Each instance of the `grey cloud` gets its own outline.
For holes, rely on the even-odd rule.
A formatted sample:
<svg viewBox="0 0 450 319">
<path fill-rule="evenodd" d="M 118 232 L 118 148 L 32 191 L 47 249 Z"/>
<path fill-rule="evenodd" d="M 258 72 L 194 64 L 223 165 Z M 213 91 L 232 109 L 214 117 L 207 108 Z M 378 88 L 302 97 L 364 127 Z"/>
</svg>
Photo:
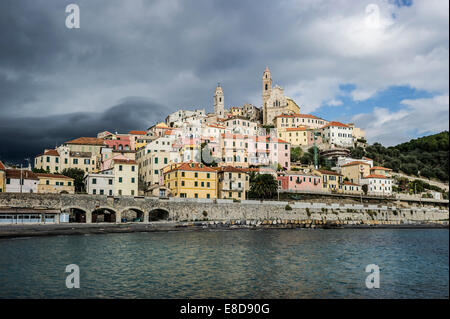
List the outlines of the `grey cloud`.
<svg viewBox="0 0 450 319">
<path fill-rule="evenodd" d="M 82 136 L 94 136 L 102 130 L 125 132 L 132 130 L 144 130 L 165 116 L 166 106 L 146 100 L 135 98 L 127 98 L 122 103 L 109 108 L 102 112 L 80 112 L 42 117 L 0 117 L 0 160 L 12 163 L 22 163 L 26 157 L 31 158 L 42 152 L 44 148 L 52 148 L 66 141 Z"/>
</svg>

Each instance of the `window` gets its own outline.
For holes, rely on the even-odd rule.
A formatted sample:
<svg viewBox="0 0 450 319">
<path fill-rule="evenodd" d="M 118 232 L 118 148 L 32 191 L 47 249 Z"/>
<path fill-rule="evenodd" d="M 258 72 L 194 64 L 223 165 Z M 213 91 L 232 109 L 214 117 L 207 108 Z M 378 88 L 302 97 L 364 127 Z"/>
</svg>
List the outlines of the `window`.
<svg viewBox="0 0 450 319">
<path fill-rule="evenodd" d="M 100 189 L 100 195 L 104 195 L 104 190 L 102 189 Z"/>
<path fill-rule="evenodd" d="M 185 177 L 185 172 L 182 172 L 181 176 L 184 177 Z"/>
<path fill-rule="evenodd" d="M 194 183 L 195 188 L 196 187 L 198 187 L 198 182 L 196 180 Z"/>
<path fill-rule="evenodd" d="M 121 195 L 122 195 L 122 190 L 118 190 L 118 194 Z"/>
<path fill-rule="evenodd" d="M 113 180 L 111 179 L 109 179 L 108 182 L 109 185 L 112 185 L 113 184 Z"/>
<path fill-rule="evenodd" d="M 135 194 L 134 190 L 131 190 L 131 195 L 133 195 L 134 197 Z"/>
<path fill-rule="evenodd" d="M 131 178 L 131 183 L 135 183 L 135 178 L 133 178 L 135 177 Z"/>
<path fill-rule="evenodd" d="M 198 198 L 198 193 L 195 193 L 194 196 L 196 198 Z"/>
<path fill-rule="evenodd" d="M 135 166 L 131 166 L 131 171 L 134 172 L 135 170 Z"/>
<path fill-rule="evenodd" d="M 183 181 L 181 181 L 181 186 L 185 186 L 185 182 Z"/>
<path fill-rule="evenodd" d="M 119 183 L 122 183 L 122 177 L 119 177 Z"/>
<path fill-rule="evenodd" d="M 57 156 L 55 159 L 56 164 L 57 163 L 59 163 L 59 158 Z"/>
<path fill-rule="evenodd" d="M 157 164 L 158 164 L 158 159 L 156 156 L 154 159 L 154 163 Z"/>
<path fill-rule="evenodd" d="M 96 189 L 93 189 L 93 194 L 96 194 Z"/>
<path fill-rule="evenodd" d="M 96 184 L 96 178 L 93 178 L 92 183 L 92 184 Z"/>
<path fill-rule="evenodd" d="M 76 165 L 78 164 L 78 159 L 73 159 L 73 164 Z"/>
<path fill-rule="evenodd" d="M 10 184 L 10 178 L 7 178 L 6 180 L 6 184 Z"/>
<path fill-rule="evenodd" d="M 204 187 L 204 182 L 202 180 L 201 185 L 201 187 Z"/>
<path fill-rule="evenodd" d="M 168 163 L 168 159 L 166 158 L 164 158 L 164 164 L 167 164 Z"/>
<path fill-rule="evenodd" d="M 210 185 L 210 182 L 207 182 L 207 186 L 209 189 Z"/>
<path fill-rule="evenodd" d="M 122 171 L 123 170 L 123 166 L 121 165 L 119 165 L 119 171 Z"/>
<path fill-rule="evenodd" d="M 210 176 L 210 173 L 207 173 L 207 177 L 209 180 Z"/>
<path fill-rule="evenodd" d="M 46 180 L 46 185 L 49 185 L 49 180 Z"/>
<path fill-rule="evenodd" d="M 68 164 L 68 159 L 66 157 L 64 160 L 65 165 L 66 164 Z"/>
<path fill-rule="evenodd" d="M 90 160 L 88 159 L 84 159 L 84 163 L 85 165 L 89 165 L 90 164 Z"/>
<path fill-rule="evenodd" d="M 48 155 L 46 158 L 46 162 L 50 162 L 50 157 Z"/>
<path fill-rule="evenodd" d="M 72 182 L 69 181 L 68 184 L 68 186 L 72 186 Z"/>
<path fill-rule="evenodd" d="M 112 196 L 112 190 L 109 190 L 109 196 Z"/>
<path fill-rule="evenodd" d="M 209 193 L 206 195 L 208 199 L 210 198 L 210 194 Z"/>
<path fill-rule="evenodd" d="M 199 173 L 195 172 L 195 178 L 198 178 L 198 174 Z"/>
</svg>

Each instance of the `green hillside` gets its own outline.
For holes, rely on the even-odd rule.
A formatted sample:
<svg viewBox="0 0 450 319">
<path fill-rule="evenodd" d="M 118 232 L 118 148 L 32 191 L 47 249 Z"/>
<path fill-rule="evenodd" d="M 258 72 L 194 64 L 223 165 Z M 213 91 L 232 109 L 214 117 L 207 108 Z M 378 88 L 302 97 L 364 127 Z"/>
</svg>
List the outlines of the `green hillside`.
<svg viewBox="0 0 450 319">
<path fill-rule="evenodd" d="M 368 146 L 364 149 L 360 147 L 351 150 L 352 156 L 358 158 L 365 156 L 374 160 L 374 165 L 387 167 L 392 169 L 396 172 L 402 172 L 406 174 L 411 175 L 437 179 L 444 182 L 449 182 L 449 132 L 445 131 L 438 134 L 432 135 L 411 140 L 411 141 L 387 148 L 378 143 Z"/>
</svg>

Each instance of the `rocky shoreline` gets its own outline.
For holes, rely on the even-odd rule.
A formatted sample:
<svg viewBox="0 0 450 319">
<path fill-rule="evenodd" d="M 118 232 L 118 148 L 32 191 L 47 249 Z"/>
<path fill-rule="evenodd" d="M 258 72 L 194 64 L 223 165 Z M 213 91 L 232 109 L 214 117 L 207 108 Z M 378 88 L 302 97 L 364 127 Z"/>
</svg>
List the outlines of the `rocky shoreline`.
<svg viewBox="0 0 450 319">
<path fill-rule="evenodd" d="M 166 222 L 112 224 L 108 223 L 88 224 L 51 224 L 45 225 L 41 224 L 29 225 L 4 225 L 0 226 L 0 239 L 18 238 L 42 236 L 90 235 L 99 234 L 146 232 L 200 231 L 246 229 L 250 230 L 273 229 L 375 229 L 435 229 L 439 228 L 444 229 L 449 229 L 448 223 L 412 223 L 392 224 L 368 223 L 351 224 L 329 223 L 320 223 L 305 221 L 265 221 L 261 222 L 245 221 L 198 221 L 196 222 Z"/>
</svg>

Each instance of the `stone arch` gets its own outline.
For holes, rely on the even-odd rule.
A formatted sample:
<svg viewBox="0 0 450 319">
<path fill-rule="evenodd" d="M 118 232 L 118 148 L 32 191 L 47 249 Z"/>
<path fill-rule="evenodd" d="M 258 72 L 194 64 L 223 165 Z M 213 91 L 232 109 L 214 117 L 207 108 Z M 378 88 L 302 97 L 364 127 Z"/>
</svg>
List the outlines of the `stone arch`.
<svg viewBox="0 0 450 319">
<path fill-rule="evenodd" d="M 117 211 L 110 207 L 104 206 L 102 207 L 98 207 L 96 208 L 91 212 L 92 216 L 92 223 L 101 222 L 112 222 L 110 223 L 120 222 L 120 213 L 117 213 Z"/>
<path fill-rule="evenodd" d="M 127 220 L 127 222 L 132 221 L 139 222 L 143 222 L 145 219 L 145 213 L 141 208 L 137 207 L 126 207 L 120 212 L 121 218 L 126 218 Z M 129 212 L 132 212 L 136 215 L 130 219 L 129 214 Z"/>
<path fill-rule="evenodd" d="M 169 219 L 169 212 L 167 209 L 163 208 L 153 208 L 149 213 L 149 217 L 148 221 L 152 221 L 167 220 Z"/>
<path fill-rule="evenodd" d="M 69 213 L 69 222 L 76 223 L 86 223 L 88 218 L 88 210 L 79 206 L 66 206 L 61 208 L 61 212 L 68 211 Z"/>
</svg>

